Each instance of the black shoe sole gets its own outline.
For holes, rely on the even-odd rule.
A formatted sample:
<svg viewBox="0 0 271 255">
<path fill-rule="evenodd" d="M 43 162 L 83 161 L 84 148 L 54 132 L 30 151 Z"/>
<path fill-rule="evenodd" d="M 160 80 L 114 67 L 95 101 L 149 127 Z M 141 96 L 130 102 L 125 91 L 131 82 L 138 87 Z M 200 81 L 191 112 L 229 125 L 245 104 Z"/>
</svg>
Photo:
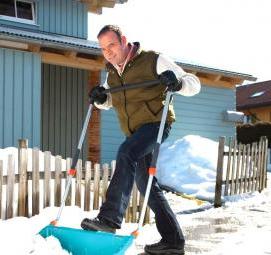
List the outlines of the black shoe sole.
<svg viewBox="0 0 271 255">
<path fill-rule="evenodd" d="M 172 250 L 165 251 L 161 250 L 162 251 L 157 251 L 153 252 L 145 251 L 145 254 L 152 255 L 185 255 L 185 252 L 183 251 L 176 250 L 172 249 Z"/>
<path fill-rule="evenodd" d="M 145 252 L 145 254 L 150 255 L 185 255 L 184 251 L 183 253 L 169 252 L 165 252 L 161 251 L 161 253 L 154 252 L 156 253 Z"/>
<path fill-rule="evenodd" d="M 85 219 L 81 222 L 81 226 L 84 230 L 99 231 L 111 233 L 115 234 L 116 232 L 116 230 L 114 229 L 112 229 L 108 227 L 108 228 L 104 226 L 99 226 L 90 220 L 86 218 L 87 219 Z"/>
</svg>

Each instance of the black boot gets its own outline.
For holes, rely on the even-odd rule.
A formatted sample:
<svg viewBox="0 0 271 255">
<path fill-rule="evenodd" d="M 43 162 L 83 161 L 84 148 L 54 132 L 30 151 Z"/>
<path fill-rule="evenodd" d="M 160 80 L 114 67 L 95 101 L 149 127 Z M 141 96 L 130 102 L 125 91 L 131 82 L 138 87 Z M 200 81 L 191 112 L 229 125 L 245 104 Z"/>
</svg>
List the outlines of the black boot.
<svg viewBox="0 0 271 255">
<path fill-rule="evenodd" d="M 166 243 L 161 240 L 160 242 L 154 244 L 148 245 L 145 246 L 144 250 L 147 254 L 156 255 L 154 254 L 169 255 L 183 255 L 185 254 L 184 247 L 183 245 L 175 245 L 167 243 Z"/>
<path fill-rule="evenodd" d="M 81 223 L 81 227 L 85 230 L 100 231 L 114 233 L 116 232 L 116 228 L 112 227 L 108 221 L 97 218 L 91 219 L 85 218 Z"/>
</svg>

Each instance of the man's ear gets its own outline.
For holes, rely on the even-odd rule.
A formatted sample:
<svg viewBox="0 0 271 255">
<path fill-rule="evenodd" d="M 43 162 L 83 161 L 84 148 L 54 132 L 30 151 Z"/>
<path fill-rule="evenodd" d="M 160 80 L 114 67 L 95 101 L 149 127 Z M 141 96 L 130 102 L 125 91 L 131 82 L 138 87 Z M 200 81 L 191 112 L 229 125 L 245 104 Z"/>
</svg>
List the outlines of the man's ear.
<svg viewBox="0 0 271 255">
<path fill-rule="evenodd" d="M 127 39 L 124 35 L 122 36 L 121 37 L 121 44 L 124 46 L 128 45 L 127 44 Z"/>
</svg>

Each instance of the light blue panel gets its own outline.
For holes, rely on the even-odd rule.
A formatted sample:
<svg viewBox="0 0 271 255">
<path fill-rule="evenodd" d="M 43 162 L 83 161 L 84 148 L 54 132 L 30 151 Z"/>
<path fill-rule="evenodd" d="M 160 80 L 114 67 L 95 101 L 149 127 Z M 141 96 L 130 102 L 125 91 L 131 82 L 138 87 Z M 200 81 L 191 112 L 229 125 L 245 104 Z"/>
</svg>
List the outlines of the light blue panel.
<svg viewBox="0 0 271 255">
<path fill-rule="evenodd" d="M 4 51 L 0 49 L 0 146 L 1 148 L 4 143 L 4 121 L 2 121 L 4 118 L 4 96 L 5 90 L 4 86 L 5 76 L 5 70 L 4 68 L 5 66 Z"/>
<path fill-rule="evenodd" d="M 199 94 L 192 97 L 187 97 L 176 95 L 174 97 L 174 102 L 176 117 L 176 121 L 173 125 L 168 141 L 172 141 L 189 134 L 198 135 L 217 141 L 219 136 L 235 136 L 235 123 L 223 121 L 222 113 L 226 110 L 235 110 L 235 90 L 224 88 L 218 88 L 206 86 L 203 85 Z"/>
<path fill-rule="evenodd" d="M 176 116 L 176 122 L 172 124 L 172 129 L 167 141 L 173 141 L 189 134 L 202 136 L 214 140 L 218 140 L 219 136 L 235 136 L 235 123 L 223 121 L 222 113 L 226 110 L 235 110 L 235 90 L 223 88 L 218 88 L 206 86 L 202 86 L 201 92 L 199 94 L 192 97 L 186 97 L 178 95 L 174 95 L 174 105 Z M 124 139 L 124 137 L 120 129 L 115 111 L 111 110 L 107 111 L 103 110 L 101 114 L 101 159 L 102 163 L 109 162 L 114 159 L 115 159 L 118 147 Z M 105 80 L 104 73 L 102 79 Z"/>
<path fill-rule="evenodd" d="M 14 138 L 13 140 L 14 132 L 14 125 L 13 121 L 14 107 L 14 99 L 13 95 L 14 85 L 14 51 L 6 50 L 4 50 L 4 62 L 5 68 L 4 66 L 5 79 L 3 84 L 4 88 L 3 98 L 4 104 L 4 117 L 2 121 L 4 121 L 4 133 L 3 142 L 4 140 L 3 146 L 7 146 L 15 144 L 14 143 Z M 11 67 L 12 68 L 7 68 L 7 67 Z"/>
<path fill-rule="evenodd" d="M 88 104 L 87 97 L 88 71 L 79 69 L 43 64 L 42 67 L 42 150 L 46 151 L 50 151 L 55 155 L 60 155 L 63 157 L 72 157 L 77 147 L 82 128 L 83 123 L 87 109 Z M 85 139 L 85 143 L 83 147 L 82 158 L 86 160 L 87 154 L 87 139 Z"/>
<path fill-rule="evenodd" d="M 71 0 L 39 0 L 38 3 L 38 25 L 40 25 L 40 30 L 53 33 L 71 36 L 86 39 L 87 37 L 88 9 L 86 4 L 79 1 Z"/>
<path fill-rule="evenodd" d="M 0 147 L 17 146 L 18 140 L 22 138 L 28 139 L 30 148 L 31 147 L 40 145 L 40 92 L 40 73 L 41 59 L 38 55 L 31 53 L 7 49 L 0 49 L 0 92 L 1 90 L 0 99 L 1 102 L 0 107 L 0 125 L 1 129 L 0 134 Z"/>
</svg>

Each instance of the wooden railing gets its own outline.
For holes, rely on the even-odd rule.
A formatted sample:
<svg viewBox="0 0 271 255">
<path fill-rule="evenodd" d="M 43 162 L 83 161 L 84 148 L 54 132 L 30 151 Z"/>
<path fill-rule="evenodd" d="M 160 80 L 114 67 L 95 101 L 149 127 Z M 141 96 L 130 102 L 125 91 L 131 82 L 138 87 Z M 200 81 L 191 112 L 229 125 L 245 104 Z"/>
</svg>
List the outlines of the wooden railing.
<svg viewBox="0 0 271 255">
<path fill-rule="evenodd" d="M 225 137 L 220 137 L 219 141 L 216 182 L 215 193 L 215 199 L 214 203 L 215 207 L 219 207 L 222 203 L 221 198 L 222 194 L 225 196 L 257 191 L 262 191 L 267 185 L 267 169 L 268 147 L 268 141 L 266 137 L 261 137 L 259 142 L 251 144 L 237 144 L 236 139 L 230 138 L 228 148 L 227 150 L 225 146 Z M 224 191 L 223 193 L 222 187 L 224 187 Z"/>
<path fill-rule="evenodd" d="M 59 156 L 52 156 L 50 152 L 42 152 L 35 147 L 32 151 L 32 157 L 28 159 L 27 140 L 20 140 L 18 148 L 18 171 L 15 173 L 15 159 L 14 155 L 8 155 L 7 169 L 3 175 L 3 163 L 0 159 L 0 219 L 6 219 L 18 216 L 33 216 L 39 213 L 41 209 L 50 206 L 60 206 L 62 197 L 65 187 L 65 181 L 67 178 L 67 172 L 71 167 L 71 158 L 63 159 Z M 75 205 L 87 211 L 94 210 L 98 210 L 105 198 L 106 191 L 115 168 L 115 160 L 109 164 L 96 164 L 92 165 L 90 161 L 87 161 L 83 164 L 82 160 L 79 160 L 76 169 L 76 175 L 72 183 L 65 205 Z M 130 202 L 130 206 L 127 209 L 125 218 L 126 222 L 137 222 L 143 203 L 143 198 L 134 185 Z M 145 223 L 149 222 L 150 216 L 150 211 L 148 207 L 145 219 Z M 29 161 L 32 161 L 32 168 L 29 167 Z"/>
</svg>

